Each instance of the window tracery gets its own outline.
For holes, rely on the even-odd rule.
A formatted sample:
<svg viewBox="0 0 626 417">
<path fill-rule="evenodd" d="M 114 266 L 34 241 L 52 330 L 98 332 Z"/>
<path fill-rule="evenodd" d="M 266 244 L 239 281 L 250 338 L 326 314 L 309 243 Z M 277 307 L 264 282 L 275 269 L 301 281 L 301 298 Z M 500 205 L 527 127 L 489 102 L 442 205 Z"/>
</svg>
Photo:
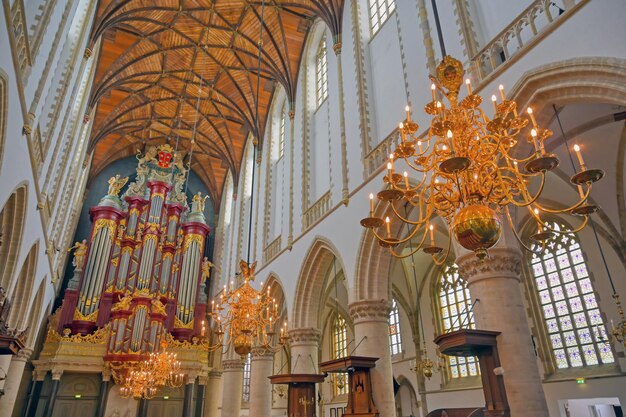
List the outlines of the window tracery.
<svg viewBox="0 0 626 417">
<path fill-rule="evenodd" d="M 579 241 L 575 234 L 558 234 L 554 240 L 550 241 L 542 252 L 531 256 L 530 265 L 539 301 L 542 316 L 548 336 L 551 351 L 556 367 L 560 369 L 614 363 L 614 358 L 610 346 L 599 339 L 606 336 L 606 328 L 599 309 L 596 295 Z M 556 230 L 564 230 L 563 225 L 552 222 L 549 226 Z"/>
<path fill-rule="evenodd" d="M 400 328 L 399 311 L 397 303 L 395 299 L 392 299 L 392 306 L 391 310 L 389 314 L 389 338 L 391 355 L 395 355 L 401 353 L 402 349 L 401 335 Z"/>
<path fill-rule="evenodd" d="M 321 40 L 316 53 L 316 63 L 315 67 L 316 71 L 316 102 L 318 108 L 323 103 L 328 96 L 328 74 L 327 51 L 326 39 L 324 35 Z"/>
<path fill-rule="evenodd" d="M 466 328 L 475 329 L 474 316 L 472 310 L 472 304 L 467 282 L 459 276 L 457 265 L 449 265 L 444 268 L 438 283 L 438 294 L 441 324 L 443 332 L 448 332 Z M 462 357 L 446 356 L 446 365 L 448 374 L 451 379 L 455 379 L 479 375 L 478 361 L 476 357 Z"/>
<path fill-rule="evenodd" d="M 369 0 L 369 11 L 371 34 L 375 35 L 385 22 L 389 19 L 390 15 L 394 12 L 396 7 L 395 0 Z"/>
<path fill-rule="evenodd" d="M 250 401 L 250 388 L 251 366 L 251 354 L 249 353 L 246 357 L 243 370 L 243 382 L 242 399 L 245 403 Z"/>
<path fill-rule="evenodd" d="M 347 326 L 344 318 L 337 315 L 333 321 L 332 332 L 332 354 L 333 360 L 347 356 Z M 348 393 L 347 380 L 347 374 L 337 373 L 332 373 L 333 378 L 332 380 L 334 396 L 344 395 Z"/>
</svg>

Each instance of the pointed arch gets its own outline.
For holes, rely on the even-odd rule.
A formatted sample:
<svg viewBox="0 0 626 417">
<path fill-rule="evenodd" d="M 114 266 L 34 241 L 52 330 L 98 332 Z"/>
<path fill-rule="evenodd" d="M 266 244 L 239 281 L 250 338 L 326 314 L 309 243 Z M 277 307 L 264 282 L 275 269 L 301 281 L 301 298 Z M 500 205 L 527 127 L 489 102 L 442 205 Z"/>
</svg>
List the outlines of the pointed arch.
<svg viewBox="0 0 626 417">
<path fill-rule="evenodd" d="M 16 330 L 20 332 L 26 329 L 28 323 L 27 319 L 31 307 L 30 302 L 33 291 L 36 269 L 39 245 L 39 241 L 36 241 L 31 248 L 21 268 L 18 278 L 16 287 L 11 296 L 11 309 L 7 321 L 8 327 Z"/>
<path fill-rule="evenodd" d="M 321 328 L 320 320 L 324 305 L 320 302 L 324 293 L 328 277 L 327 273 L 332 264 L 334 258 L 337 260 L 337 269 L 345 270 L 343 262 L 339 254 L 339 252 L 331 242 L 325 238 L 317 236 L 307 252 L 300 270 L 293 307 L 292 322 L 294 328 Z"/>
<path fill-rule="evenodd" d="M 0 214 L 0 229 L 2 245 L 0 247 L 0 288 L 3 288 L 8 297 L 11 289 L 14 285 L 14 273 L 20 250 L 24 224 L 26 216 L 27 188 L 25 184 L 18 187 L 11 195 L 5 204 Z"/>
<path fill-rule="evenodd" d="M 8 76 L 4 71 L 0 69 L 0 167 L 2 166 L 2 162 L 5 139 L 7 119 L 8 115 L 8 101 L 7 82 Z"/>
<path fill-rule="evenodd" d="M 584 101 L 588 102 L 605 103 L 620 105 L 626 105 L 626 59 L 607 57 L 585 57 L 559 61 L 547 64 L 526 72 L 513 87 L 510 94 L 511 99 L 518 103 L 518 108 L 524 109 L 531 104 L 536 114 L 540 115 L 543 108 L 554 103 L 564 104 Z"/>
<path fill-rule="evenodd" d="M 40 283 L 32 303 L 29 307 L 26 322 L 30 325 L 26 337 L 26 343 L 28 347 L 33 348 L 40 328 L 45 321 L 44 319 L 49 312 L 44 310 L 44 302 L 45 298 L 47 277 L 45 277 Z"/>
</svg>

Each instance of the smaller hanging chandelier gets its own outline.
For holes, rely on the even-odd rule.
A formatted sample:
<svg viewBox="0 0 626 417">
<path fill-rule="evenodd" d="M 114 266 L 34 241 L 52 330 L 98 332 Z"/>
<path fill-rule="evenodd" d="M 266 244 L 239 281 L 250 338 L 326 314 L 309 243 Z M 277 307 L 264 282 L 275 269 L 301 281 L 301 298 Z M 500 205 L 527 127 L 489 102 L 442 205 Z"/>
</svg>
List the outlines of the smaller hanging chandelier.
<svg viewBox="0 0 626 417">
<path fill-rule="evenodd" d="M 149 399 L 155 396 L 159 388 L 164 387 L 169 387 L 176 388 L 182 386 L 184 379 L 184 373 L 180 372 L 181 363 L 177 359 L 177 355 L 166 350 L 167 346 L 166 341 L 161 341 L 161 352 L 153 352 L 149 354 L 148 358 L 126 369 L 122 377 L 118 377 L 118 383 L 120 383 L 120 395 L 124 398 L 140 398 Z"/>
<path fill-rule="evenodd" d="M 377 194 L 377 199 L 389 205 L 389 217 L 381 218 L 374 215 L 374 195 L 370 194 L 370 215 L 361 221 L 362 226 L 371 230 L 381 246 L 388 247 L 393 256 L 406 257 L 421 249 L 431 255 L 438 266 L 445 262 L 450 252 L 452 235 L 462 247 L 474 252 L 481 259 L 487 256 L 487 250 L 497 243 L 502 233 L 501 218 L 506 218 L 520 244 L 528 250 L 541 246 L 557 233 L 576 233 L 587 224 L 588 216 L 599 208 L 588 202 L 592 184 L 604 176 L 603 170 L 586 168 L 579 145 L 573 146 L 580 165 L 578 172 L 569 179 L 578 190 L 579 198 L 573 205 L 562 207 L 548 207 L 539 202 L 547 179 L 546 174 L 558 166 L 559 159 L 545 150 L 544 142 L 553 134 L 549 129 L 538 127 L 531 108 L 523 114 L 518 114 L 516 102 L 506 99 L 503 86 L 499 86 L 500 98 L 492 96 L 493 116 L 489 117 L 481 108 L 482 97 L 472 91 L 470 80 L 465 80 L 468 95 L 460 99 L 460 88 L 463 83 L 464 70 L 460 61 L 446 55 L 439 65 L 431 87 L 432 97 L 424 111 L 433 118 L 424 138 L 417 135 L 419 127 L 411 118 L 410 109 L 406 108 L 406 120 L 399 125 L 401 141 L 390 155 L 384 180 L 386 187 Z M 536 232 L 531 236 L 533 243 L 529 245 L 523 242 L 513 226 L 510 211 L 511 206 L 527 209 L 531 218 L 536 224 Z M 581 225 L 573 230 L 562 231 L 554 230 L 541 216 L 546 214 L 568 214 L 582 218 Z M 435 243 L 433 220 L 441 217 L 449 233 L 447 243 L 441 246 Z M 407 227 L 406 236 L 397 238 L 391 234 L 392 223 L 399 222 Z M 527 141 L 534 149 L 530 156 L 524 158 L 518 150 L 521 141 Z M 409 253 L 396 252 L 394 248 L 410 241 L 418 243 Z M 416 175 L 413 182 L 408 172 L 397 173 L 394 168 L 400 160 Z M 402 215 L 398 209 L 402 205 L 413 207 L 416 214 L 410 218 Z M 531 129 L 527 135 L 524 130 L 528 124 Z"/>
<path fill-rule="evenodd" d="M 417 361 L 416 359 L 412 361 L 410 370 L 414 372 L 421 372 L 425 378 L 430 379 L 433 375 L 434 371 L 440 371 L 444 368 L 445 364 L 444 360 L 438 351 L 437 354 L 437 360 L 435 361 L 431 360 L 428 356 L 425 343 L 421 352 L 421 360 Z"/>
<path fill-rule="evenodd" d="M 224 336 L 226 333 L 226 344 L 232 346 L 237 354 L 244 356 L 249 354 L 253 347 L 273 350 L 272 343 L 279 316 L 278 305 L 275 299 L 270 297 L 270 289 L 265 293 L 258 291 L 252 287 L 251 283 L 254 279 L 256 263 L 250 264 L 242 260 L 240 266 L 243 279 L 243 284 L 235 289 L 233 280 L 227 288 L 225 284 L 223 290 L 218 299 L 217 304 L 214 299 L 211 304 L 211 311 L 207 314 L 214 327 L 213 334 L 218 337 L 216 348 L 224 345 Z M 282 347 L 287 341 L 287 322 L 281 327 L 278 343 Z M 206 325 L 203 320 L 202 327 L 202 335 L 206 334 Z"/>
</svg>

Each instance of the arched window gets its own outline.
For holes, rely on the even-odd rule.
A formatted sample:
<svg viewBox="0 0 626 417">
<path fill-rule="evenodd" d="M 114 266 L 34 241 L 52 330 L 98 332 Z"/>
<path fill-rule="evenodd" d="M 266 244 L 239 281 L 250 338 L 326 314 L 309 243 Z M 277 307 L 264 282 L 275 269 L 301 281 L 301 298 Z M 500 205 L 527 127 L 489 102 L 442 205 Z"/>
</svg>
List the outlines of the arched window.
<svg viewBox="0 0 626 417">
<path fill-rule="evenodd" d="M 575 367 L 613 363 L 614 359 L 610 346 L 597 339 L 606 336 L 606 331 L 586 264 L 578 239 L 573 233 L 558 234 L 556 239 L 548 243 L 541 253 L 532 255 L 530 263 L 553 356 L 556 366 L 561 369 Z M 549 226 L 556 230 L 564 230 L 564 226 L 553 222 Z"/>
<path fill-rule="evenodd" d="M 278 144 L 278 159 L 281 159 L 284 155 L 285 134 L 286 120 L 287 115 L 286 112 L 286 100 L 284 101 L 281 112 L 279 124 Z"/>
<path fill-rule="evenodd" d="M 402 345 L 401 340 L 400 329 L 399 312 L 397 303 L 394 298 L 392 301 L 392 307 L 389 316 L 389 334 L 390 350 L 392 355 L 399 354 L 402 350 Z"/>
<path fill-rule="evenodd" d="M 332 354 L 333 360 L 347 356 L 347 329 L 345 319 L 337 315 L 333 321 L 332 332 Z M 348 383 L 347 374 L 338 373 L 333 373 L 333 390 L 335 396 L 344 395 L 348 393 Z"/>
<path fill-rule="evenodd" d="M 369 9 L 370 25 L 372 37 L 376 33 L 388 19 L 393 11 L 396 9 L 395 0 L 369 0 Z"/>
<path fill-rule="evenodd" d="M 328 73 L 327 54 L 326 39 L 324 35 L 321 40 L 318 47 L 316 55 L 316 63 L 315 67 L 316 71 L 316 101 L 318 108 L 328 96 Z"/>
<path fill-rule="evenodd" d="M 459 276 L 457 265 L 448 265 L 444 269 L 438 283 L 438 290 L 441 324 L 444 332 L 448 332 L 458 330 L 464 328 L 475 328 L 474 318 L 472 310 L 471 300 L 467 282 Z M 462 357 L 446 356 L 447 369 L 449 377 L 453 379 L 461 378 L 471 376 L 477 376 L 479 373 L 477 357 Z"/>
<path fill-rule="evenodd" d="M 249 402 L 250 398 L 250 387 L 251 365 L 251 355 L 249 352 L 244 363 L 243 374 L 243 381 L 242 400 L 245 402 Z"/>
</svg>

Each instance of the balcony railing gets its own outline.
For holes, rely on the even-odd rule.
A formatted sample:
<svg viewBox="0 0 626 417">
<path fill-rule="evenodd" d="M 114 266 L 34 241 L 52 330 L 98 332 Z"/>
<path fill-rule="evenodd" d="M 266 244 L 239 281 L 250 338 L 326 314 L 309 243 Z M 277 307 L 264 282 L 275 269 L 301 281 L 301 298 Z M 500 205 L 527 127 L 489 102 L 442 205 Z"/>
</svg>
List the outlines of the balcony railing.
<svg viewBox="0 0 626 417">
<path fill-rule="evenodd" d="M 323 216 L 330 209 L 331 197 L 330 191 L 328 191 L 304 212 L 303 217 L 303 230 L 307 229 Z"/>
<path fill-rule="evenodd" d="M 480 82 L 489 79 L 496 69 L 516 55 L 520 55 L 522 51 L 530 49 L 534 44 L 553 30 L 589 0 L 564 0 L 562 8 L 555 5 L 553 1 L 547 0 L 535 0 L 505 28 L 488 43 L 471 59 L 470 67 L 476 81 Z"/>
<path fill-rule="evenodd" d="M 281 249 L 281 235 L 276 238 L 264 248 L 263 255 L 263 263 L 265 264 L 267 263 L 277 256 Z"/>
<path fill-rule="evenodd" d="M 365 160 L 366 177 L 368 177 L 372 174 L 387 161 L 389 154 L 393 148 L 392 143 L 398 138 L 398 129 L 396 128 L 372 150 L 366 155 Z"/>
</svg>

